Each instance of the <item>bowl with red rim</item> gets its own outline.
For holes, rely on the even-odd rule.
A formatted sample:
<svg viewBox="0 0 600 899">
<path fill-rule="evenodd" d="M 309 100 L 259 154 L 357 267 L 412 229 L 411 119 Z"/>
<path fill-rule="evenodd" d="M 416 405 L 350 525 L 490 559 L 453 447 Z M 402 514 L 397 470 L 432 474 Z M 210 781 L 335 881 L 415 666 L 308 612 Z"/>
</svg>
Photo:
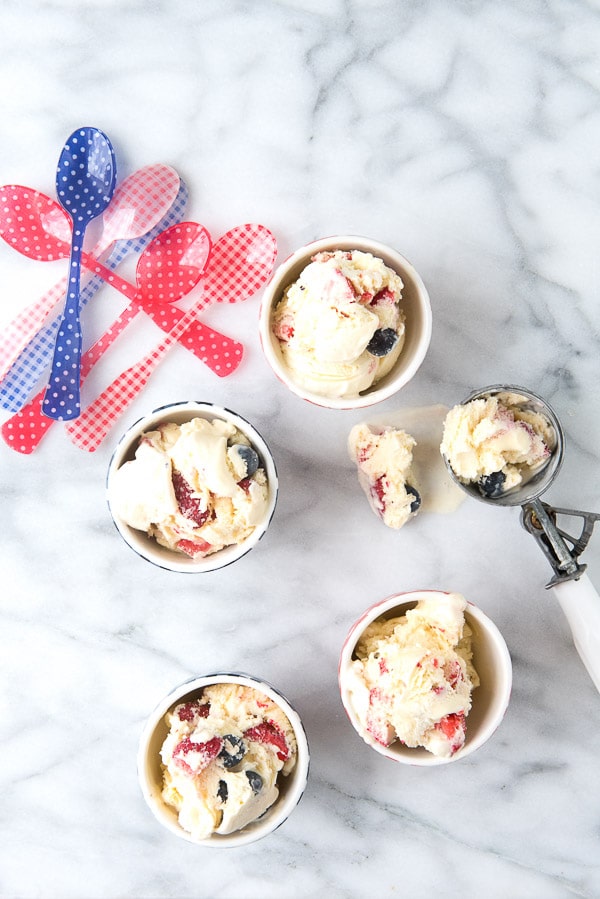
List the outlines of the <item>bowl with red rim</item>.
<svg viewBox="0 0 600 899">
<path fill-rule="evenodd" d="M 332 409 L 348 410 L 369 407 L 392 396 L 412 379 L 422 364 L 430 344 L 432 332 L 432 314 L 429 296 L 422 279 L 410 262 L 395 249 L 377 241 L 361 236 L 339 235 L 316 240 L 295 251 L 277 268 L 263 293 L 259 318 L 259 334 L 264 355 L 274 374 L 292 393 L 313 404 Z M 280 342 L 273 330 L 273 313 L 288 287 L 295 282 L 316 254 L 335 250 L 350 251 L 355 250 L 370 254 L 381 260 L 401 277 L 403 284 L 401 306 L 405 316 L 405 334 L 403 347 L 392 369 L 376 383 L 356 396 L 326 396 L 306 388 L 296 380 L 283 359 Z"/>
<path fill-rule="evenodd" d="M 197 845 L 213 848 L 230 848 L 252 843 L 272 833 L 286 821 L 301 800 L 307 784 L 310 764 L 310 752 L 305 730 L 299 714 L 281 692 L 264 680 L 244 673 L 216 673 L 191 678 L 176 687 L 160 700 L 148 717 L 140 738 L 137 761 L 138 779 L 144 799 L 157 820 L 172 834 Z M 264 695 L 277 704 L 291 725 L 296 741 L 297 753 L 296 762 L 291 772 L 286 776 L 279 775 L 277 781 L 279 795 L 275 802 L 256 820 L 249 823 L 240 830 L 226 834 L 214 833 L 202 840 L 196 839 L 180 825 L 176 810 L 162 799 L 163 773 L 160 751 L 169 730 L 164 716 L 178 704 L 202 699 L 203 690 L 210 685 L 233 684 L 248 687 Z"/>
<path fill-rule="evenodd" d="M 164 405 L 139 419 L 120 438 L 113 452 L 109 465 L 106 482 L 106 494 L 109 510 L 116 528 L 127 545 L 142 558 L 160 567 L 174 572 L 189 573 L 207 572 L 222 568 L 240 559 L 259 543 L 267 530 L 274 513 L 278 494 L 278 478 L 274 460 L 266 442 L 254 426 L 239 414 L 210 402 L 184 401 Z M 259 464 L 264 470 L 267 482 L 268 498 L 264 512 L 250 535 L 243 540 L 206 555 L 191 556 L 186 553 L 163 546 L 145 532 L 132 527 L 120 517 L 116 507 L 116 472 L 127 462 L 133 459 L 144 434 L 170 422 L 180 425 L 197 417 L 211 421 L 219 419 L 230 423 L 244 435 L 258 456 Z"/>
<path fill-rule="evenodd" d="M 480 685 L 472 690 L 472 706 L 466 718 L 466 736 L 464 745 L 449 757 L 439 757 L 422 747 L 411 748 L 396 740 L 387 747 L 373 738 L 361 722 L 354 707 L 352 694 L 354 678 L 351 665 L 356 658 L 356 647 L 366 628 L 375 620 L 401 617 L 409 609 L 414 608 L 419 600 L 431 596 L 443 598 L 449 592 L 436 590 L 423 590 L 394 594 L 370 607 L 353 623 L 345 640 L 339 659 L 338 680 L 342 703 L 352 726 L 364 742 L 384 757 L 400 763 L 421 766 L 433 766 L 461 760 L 482 746 L 494 733 L 502 721 L 509 703 L 512 685 L 512 667 L 510 655 L 505 641 L 497 626 L 479 607 L 468 601 L 463 615 L 472 632 L 473 665 L 480 678 Z"/>
</svg>

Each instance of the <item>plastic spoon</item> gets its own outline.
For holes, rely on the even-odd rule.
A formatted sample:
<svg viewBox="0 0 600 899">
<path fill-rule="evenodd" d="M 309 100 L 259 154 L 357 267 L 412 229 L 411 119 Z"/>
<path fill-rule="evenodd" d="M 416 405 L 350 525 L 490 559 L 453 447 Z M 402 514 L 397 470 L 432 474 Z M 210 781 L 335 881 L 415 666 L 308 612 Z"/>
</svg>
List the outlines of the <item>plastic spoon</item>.
<svg viewBox="0 0 600 899">
<path fill-rule="evenodd" d="M 183 316 L 166 338 L 144 358 L 117 377 L 81 415 L 76 421 L 67 425 L 66 429 L 72 441 L 81 448 L 90 451 L 97 449 L 113 425 L 145 385 L 155 368 L 202 308 L 211 302 L 234 302 L 243 300 L 254 294 L 268 279 L 272 273 L 277 251 L 276 241 L 272 233 L 262 225 L 249 224 L 233 228 L 214 245 L 204 278 L 204 294 L 200 301 Z"/>
<path fill-rule="evenodd" d="M 11 195 L 13 208 L 18 215 L 13 214 L 6 232 L 6 238 L 17 251 L 31 258 L 52 261 L 68 257 L 70 251 L 66 238 L 70 234 L 68 218 L 57 202 L 39 192 L 24 188 L 15 187 Z M 189 276 L 192 270 L 190 255 L 195 238 L 194 231 L 201 227 L 193 223 L 187 223 L 187 233 L 182 232 L 177 247 L 169 249 L 168 259 L 163 259 L 164 247 L 170 240 L 170 235 L 163 231 L 152 243 L 152 251 L 144 253 L 144 265 L 138 268 L 138 281 L 143 285 L 139 291 L 121 278 L 88 253 L 82 252 L 81 261 L 90 271 L 99 275 L 131 300 L 140 299 L 148 305 L 152 288 L 151 282 L 157 278 L 157 267 L 164 266 L 171 284 L 168 290 L 173 291 L 176 278 Z M 128 307 L 108 330 L 113 341 L 142 308 L 139 303 L 135 308 Z M 202 336 L 203 326 L 198 322 L 186 337 L 186 344 L 194 353 L 197 348 L 194 337 Z M 185 272 L 175 270 L 173 265 L 180 257 L 187 246 Z M 212 340 L 222 340 L 227 349 L 231 349 L 233 341 L 217 332 L 212 332 Z M 202 267 L 197 267 L 195 274 L 196 280 L 202 275 Z M 111 340 L 105 339 L 104 350 L 110 346 Z M 210 355 L 202 358 L 211 367 Z M 182 314 L 180 310 L 174 310 L 177 319 Z M 163 310 L 158 310 L 160 316 L 164 320 Z M 185 295 L 185 291 L 178 294 L 178 299 Z M 217 374 L 223 376 L 223 370 L 218 370 Z"/>
<path fill-rule="evenodd" d="M 193 268 L 192 254 L 199 251 L 198 233 L 202 226 L 189 222 L 180 231 L 174 226 L 178 239 L 176 247 L 171 246 L 172 229 L 163 232 L 153 240 L 151 253 L 145 252 L 142 266 L 138 265 L 137 274 L 139 289 L 135 288 L 86 252 L 81 252 L 81 262 L 92 272 L 96 273 L 130 299 L 139 301 L 135 306 L 127 308 L 110 328 L 104 342 L 104 351 L 141 309 L 144 304 L 151 317 L 160 317 L 164 330 L 164 310 L 151 306 L 153 283 L 158 278 L 159 268 L 163 267 L 169 292 L 175 297 L 177 279 L 194 277 L 194 282 L 188 281 L 187 289 L 178 293 L 176 299 L 180 299 L 190 290 L 201 276 L 205 261 Z M 56 202 L 42 193 L 25 188 L 15 188 L 11 197 L 20 200 L 23 213 L 12 220 L 7 238 L 16 250 L 31 258 L 54 261 L 69 256 L 69 245 L 65 242 L 70 229 L 67 215 Z M 197 349 L 196 337 L 205 338 L 203 325 L 199 322 L 191 326 L 184 342 L 194 353 Z M 213 330 L 211 340 L 221 341 L 225 349 L 230 350 L 235 342 Z M 169 327 L 176 322 L 183 312 L 175 309 Z M 176 269 L 174 265 L 185 254 L 185 268 Z M 204 354 L 201 358 L 211 368 L 211 356 Z M 224 372 L 219 368 L 216 373 L 223 377 Z M 163 253 L 169 247 L 166 259 Z"/>
<path fill-rule="evenodd" d="M 118 241 L 129 241 L 145 234 L 157 224 L 174 204 L 180 188 L 180 180 L 176 171 L 167 165 L 157 164 L 142 168 L 127 177 L 117 186 L 112 199 L 104 214 L 102 235 L 90 254 L 99 259 Z M 44 218 L 44 201 L 50 199 L 21 185 L 8 185 L 0 188 L 0 236 L 17 250 L 21 241 L 27 239 L 30 243 L 33 230 L 54 222 Z M 18 355 L 31 339 L 66 291 L 67 279 L 64 278 L 43 296 L 18 314 L 8 325 L 0 336 L 0 378 L 6 373 Z M 58 235 L 71 242 L 70 225 L 67 219 L 68 233 L 63 235 L 63 221 L 57 221 L 61 230 Z M 40 254 L 26 253 L 32 258 L 47 259 Z"/>
<path fill-rule="evenodd" d="M 512 385 L 494 385 L 472 393 L 461 405 L 471 401 L 506 394 L 521 400 L 520 407 L 542 415 L 550 424 L 555 436 L 555 445 L 546 464 L 527 481 L 495 497 L 483 496 L 476 484 L 465 484 L 457 478 L 447 458 L 445 460 L 449 473 L 455 482 L 471 496 L 488 504 L 506 506 L 522 506 L 522 524 L 540 545 L 554 570 L 554 576 L 547 586 L 553 590 L 570 626 L 575 646 L 596 688 L 600 691 L 600 597 L 585 572 L 586 566 L 580 564 L 578 558 L 588 544 L 595 521 L 600 520 L 600 514 L 553 508 L 540 500 L 540 496 L 551 486 L 562 464 L 564 449 L 564 435 L 560 422 L 551 407 L 539 396 L 521 387 Z M 556 521 L 558 515 L 583 518 L 584 529 L 579 539 L 570 536 L 558 527 Z"/>
<path fill-rule="evenodd" d="M 73 233 L 69 271 L 69 283 L 63 316 L 56 340 L 49 385 L 43 403 L 43 410 L 49 417 L 59 420 L 71 420 L 80 413 L 80 364 L 82 339 L 80 321 L 80 265 L 86 228 L 88 224 L 103 213 L 112 198 L 116 181 L 116 167 L 113 148 L 107 136 L 97 128 L 80 128 L 69 137 L 59 157 L 56 180 L 56 188 L 59 201 L 73 221 Z"/>
<path fill-rule="evenodd" d="M 113 325 L 82 357 L 81 375 L 82 383 L 101 356 L 137 313 L 143 310 L 165 331 L 169 331 L 185 313 L 164 300 L 178 300 L 188 292 L 201 277 L 210 246 L 207 232 L 195 223 L 182 223 L 162 232 L 144 252 L 138 262 L 137 289 L 112 275 L 112 283 L 130 298 L 130 304 Z M 10 447 L 21 453 L 30 454 L 38 445 L 54 421 L 43 414 L 41 406 L 44 391 L 42 391 L 1 427 L 2 436 Z M 210 357 L 217 345 L 220 356 L 227 353 L 229 365 L 217 373 L 222 377 L 233 372 L 241 360 L 243 348 L 238 342 L 219 334 L 196 320 L 185 332 L 181 340 L 185 348 L 193 352 L 203 361 L 211 362 Z M 191 262 L 190 251 L 194 254 L 193 265 L 185 263 Z M 183 258 L 184 262 L 179 266 L 178 261 Z M 159 294 L 165 299 L 156 299 Z M 97 270 L 102 271 L 100 263 Z"/>
</svg>

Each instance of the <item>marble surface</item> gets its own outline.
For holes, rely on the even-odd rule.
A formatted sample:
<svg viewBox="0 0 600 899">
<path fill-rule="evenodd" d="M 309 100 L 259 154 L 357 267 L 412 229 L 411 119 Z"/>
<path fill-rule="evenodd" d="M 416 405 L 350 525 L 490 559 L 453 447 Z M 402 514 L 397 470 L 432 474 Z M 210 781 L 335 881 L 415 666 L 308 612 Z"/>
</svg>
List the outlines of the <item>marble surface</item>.
<svg viewBox="0 0 600 899">
<path fill-rule="evenodd" d="M 598 896 L 599 695 L 582 666 L 556 599 L 545 587 L 551 568 L 513 510 L 493 510 L 469 500 L 451 515 L 423 515 L 399 533 L 388 532 L 367 507 L 344 448 L 348 430 L 366 415 L 318 409 L 292 396 L 269 372 L 257 337 L 258 295 L 243 305 L 208 309 L 203 319 L 245 343 L 245 359 L 235 375 L 221 381 L 181 348 L 173 350 L 95 454 L 76 450 L 58 424 L 30 457 L 0 444 L 2 604 L 0 614 L 1 716 L 0 894 L 5 897 L 310 897 L 419 896 L 543 899 Z M 560 506 L 600 511 L 599 424 L 600 67 L 600 7 L 594 1 L 424 2 L 170 0 L 5 0 L 0 9 L 0 179 L 53 193 L 55 163 L 65 138 L 79 125 L 97 125 L 113 138 L 121 177 L 147 163 L 164 162 L 174 166 L 190 187 L 189 217 L 218 235 L 242 221 L 261 221 L 276 233 L 281 258 L 306 241 L 334 233 L 364 234 L 396 247 L 415 265 L 429 289 L 434 313 L 434 336 L 424 365 L 408 387 L 376 409 L 378 415 L 411 406 L 458 402 L 472 389 L 501 381 L 519 383 L 545 396 L 563 421 L 567 439 L 566 464 L 546 499 Z M 483 749 L 459 763 L 434 769 L 403 768 L 379 757 L 356 737 L 341 707 L 336 680 L 339 651 L 350 624 L 367 606 L 393 592 L 425 586 L 460 591 L 493 618 L 505 636 L 515 668 L 511 703 L 501 727 Z M 187 677 L 216 670 L 242 670 L 268 679 L 287 695 L 303 717 L 313 754 L 309 786 L 293 816 L 271 837 L 244 848 L 223 852 L 194 847 L 163 831 L 144 804 L 136 777 L 136 749 L 143 721 L 163 694 Z M 280 473 L 280 497 L 273 524 L 258 548 L 228 569 L 200 577 L 166 573 L 137 558 L 123 543 L 108 516 L 103 485 L 112 448 L 122 428 L 160 404 L 186 398 L 224 403 L 252 421 L 269 442 Z M 34 263 L 0 245 L 1 324 L 61 278 L 65 262 Z M 86 389 L 87 402 L 157 334 L 142 324 L 131 327 Z M 98 295 L 86 319 L 86 340 L 96 336 L 124 304 L 108 287 Z M 595 533 L 584 556 L 591 580 L 600 586 L 600 533 Z"/>
</svg>

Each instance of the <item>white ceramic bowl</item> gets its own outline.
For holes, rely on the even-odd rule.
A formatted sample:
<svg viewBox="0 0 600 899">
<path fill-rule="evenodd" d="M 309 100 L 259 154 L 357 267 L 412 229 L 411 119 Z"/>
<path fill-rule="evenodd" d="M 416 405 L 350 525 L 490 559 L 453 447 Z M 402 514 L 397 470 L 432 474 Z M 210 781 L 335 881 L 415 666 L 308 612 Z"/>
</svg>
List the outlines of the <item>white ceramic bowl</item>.
<svg viewBox="0 0 600 899">
<path fill-rule="evenodd" d="M 430 344 L 432 329 L 432 316 L 429 296 L 421 278 L 410 263 L 395 250 L 376 241 L 362 237 L 345 235 L 325 238 L 311 243 L 296 251 L 278 267 L 263 294 L 260 311 L 259 330 L 262 347 L 266 358 L 276 376 L 296 395 L 319 406 L 335 409 L 357 409 L 371 406 L 391 396 L 410 381 L 422 364 Z M 404 285 L 401 305 L 406 317 L 406 335 L 402 351 L 393 369 L 375 385 L 356 397 L 329 398 L 306 390 L 294 382 L 287 367 L 283 361 L 279 343 L 271 328 L 273 310 L 278 303 L 287 287 L 294 282 L 316 253 L 337 249 L 368 252 L 381 259 L 402 278 Z"/>
<path fill-rule="evenodd" d="M 469 602 L 465 611 L 465 619 L 473 633 L 473 663 L 482 683 L 472 692 L 472 707 L 466 719 L 466 739 L 464 745 L 450 758 L 439 758 L 423 748 L 409 748 L 397 741 L 386 747 L 376 742 L 362 727 L 353 709 L 350 695 L 348 673 L 354 654 L 355 648 L 363 632 L 376 619 L 402 616 L 410 608 L 414 607 L 419 599 L 434 595 L 442 596 L 447 595 L 444 591 L 426 590 L 395 594 L 369 608 L 352 626 L 344 644 L 339 661 L 339 685 L 343 704 L 351 723 L 361 738 L 370 746 L 382 755 L 397 762 L 420 766 L 434 766 L 463 759 L 480 747 L 492 736 L 502 720 L 508 705 L 512 684 L 512 668 L 510 656 L 504 639 L 495 624 L 477 607 Z"/>
<path fill-rule="evenodd" d="M 129 428 L 119 441 L 113 453 L 109 466 L 106 485 L 108 506 L 116 527 L 125 541 L 138 555 L 158 566 L 175 572 L 194 573 L 210 571 L 224 567 L 244 556 L 257 544 L 267 529 L 273 515 L 277 499 L 278 479 L 274 461 L 265 441 L 252 425 L 236 413 L 211 403 L 187 401 L 165 405 L 144 416 Z M 126 462 L 133 458 L 142 434 L 168 422 L 180 424 L 199 416 L 208 420 L 221 419 L 230 422 L 246 436 L 257 453 L 267 478 L 269 495 L 267 508 L 263 519 L 246 540 L 209 555 L 195 559 L 162 546 L 143 532 L 132 528 L 118 517 L 111 502 L 114 473 Z"/>
<path fill-rule="evenodd" d="M 198 845 L 219 848 L 236 847 L 256 841 L 271 833 L 285 822 L 300 800 L 307 784 L 310 760 L 309 748 L 304 728 L 298 714 L 285 698 L 273 687 L 266 682 L 245 674 L 217 674 L 192 678 L 179 685 L 164 697 L 149 716 L 140 739 L 138 755 L 138 776 L 143 795 L 149 807 L 159 822 L 175 835 Z M 297 744 L 297 760 L 294 768 L 287 777 L 280 776 L 278 780 L 279 796 L 275 803 L 258 819 L 237 832 L 225 835 L 215 834 L 204 840 L 197 841 L 179 824 L 176 811 L 163 801 L 161 794 L 163 784 L 160 751 L 168 732 L 164 718 L 167 712 L 178 703 L 198 698 L 206 686 L 222 683 L 234 683 L 250 687 L 265 694 L 279 706 L 289 721 L 294 731 Z"/>
</svg>

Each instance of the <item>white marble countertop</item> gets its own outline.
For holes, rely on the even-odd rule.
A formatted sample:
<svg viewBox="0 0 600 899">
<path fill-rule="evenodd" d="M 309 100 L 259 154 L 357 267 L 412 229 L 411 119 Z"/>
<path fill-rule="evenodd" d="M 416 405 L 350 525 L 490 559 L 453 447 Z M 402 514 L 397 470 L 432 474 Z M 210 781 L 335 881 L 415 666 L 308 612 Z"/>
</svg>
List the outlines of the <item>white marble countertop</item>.
<svg viewBox="0 0 600 899">
<path fill-rule="evenodd" d="M 598 896 L 599 695 L 581 663 L 555 596 L 544 588 L 552 570 L 531 537 L 520 526 L 518 510 L 493 510 L 470 500 L 451 516 L 422 515 L 398 533 L 387 530 L 368 509 L 344 447 L 349 428 L 366 414 L 320 410 L 291 395 L 272 375 L 260 351 L 257 296 L 244 305 L 208 310 L 203 319 L 245 343 L 245 361 L 230 379 L 219 379 L 179 347 L 172 351 L 110 436 L 93 455 L 78 450 L 57 424 L 30 457 L 0 445 L 2 603 L 0 612 L 1 726 L 0 893 L 3 897 L 218 897 L 222 899 L 391 896 L 544 899 Z M 167 162 L 184 178 L 191 192 L 187 215 L 217 236 L 239 223 L 262 222 L 276 234 L 281 258 L 309 239 L 336 233 L 364 234 L 394 246 L 414 264 L 430 291 L 435 327 L 429 354 L 411 385 L 376 409 L 377 415 L 410 406 L 457 403 L 472 389 L 499 382 L 515 382 L 545 396 L 563 421 L 568 445 L 562 473 L 545 498 L 557 505 L 600 512 L 598 465 L 600 376 L 598 249 L 600 245 L 600 7 L 594 2 L 386 2 L 382 0 L 208 0 L 202 3 L 134 0 L 5 0 L 0 11 L 0 182 L 24 184 L 54 195 L 54 170 L 63 141 L 79 125 L 99 126 L 114 140 L 121 177 L 146 163 Z M 396 766 L 362 744 L 345 717 L 337 689 L 337 660 L 346 631 L 363 609 L 392 592 L 422 587 L 457 590 L 479 605 L 503 631 L 514 664 L 514 688 L 505 721 L 484 748 L 457 764 L 429 770 Z M 282 690 L 302 714 L 313 754 L 309 786 L 299 806 L 277 833 L 248 847 L 224 852 L 195 847 L 164 832 L 145 805 L 136 778 L 136 749 L 144 718 L 167 690 L 193 674 L 229 669 L 261 675 Z M 280 474 L 280 496 L 272 527 L 257 549 L 228 569 L 200 577 L 167 573 L 137 558 L 120 539 L 108 515 L 103 484 L 112 448 L 122 428 L 166 401 L 205 399 L 226 405 L 252 421 L 271 446 Z M 60 279 L 66 264 L 30 262 L 3 243 L 0 247 L 1 324 Z M 85 322 L 90 339 L 124 304 L 108 286 L 98 295 Z M 110 364 L 139 356 L 148 331 L 131 325 Z M 591 580 L 600 587 L 600 538 L 595 532 L 584 557 Z M 113 375 L 100 365 L 83 398 L 90 400 Z"/>
</svg>

